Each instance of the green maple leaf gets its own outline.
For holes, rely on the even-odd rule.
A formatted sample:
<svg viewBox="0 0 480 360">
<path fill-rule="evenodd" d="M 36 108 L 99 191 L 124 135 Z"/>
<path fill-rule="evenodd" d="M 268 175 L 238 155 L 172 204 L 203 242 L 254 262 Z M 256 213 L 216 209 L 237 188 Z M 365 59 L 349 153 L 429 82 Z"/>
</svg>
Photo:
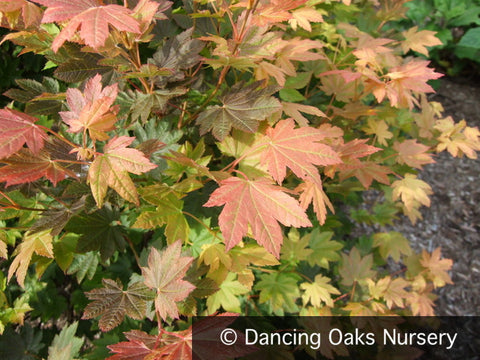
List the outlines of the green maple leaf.
<svg viewBox="0 0 480 360">
<path fill-rule="evenodd" d="M 257 130 L 259 122 L 264 120 L 273 113 L 281 109 L 281 104 L 277 99 L 271 96 L 272 88 L 258 89 L 260 83 L 256 82 L 247 86 L 242 83 L 235 84 L 227 94 L 223 95 L 220 99 L 222 106 L 218 105 L 211 106 L 201 113 L 197 119 L 197 122 L 200 126 L 200 132 L 202 135 L 211 130 L 216 139 L 221 141 L 228 135 L 232 127 L 244 131 L 253 133 Z"/>
<path fill-rule="evenodd" d="M 289 261 L 295 263 L 305 260 L 313 254 L 313 249 L 308 248 L 309 242 L 309 237 L 305 236 L 300 238 L 297 228 L 292 228 L 289 232 L 288 237 L 285 239 L 281 249 L 281 259 Z"/>
<path fill-rule="evenodd" d="M 179 200 L 177 196 L 171 192 L 171 190 L 161 185 L 155 185 L 139 189 L 141 196 L 150 203 L 158 207 L 153 211 L 147 210 L 142 212 L 137 219 L 133 227 L 145 229 L 150 229 L 162 226 L 166 224 L 165 233 L 168 243 L 172 243 L 179 239 L 187 239 L 190 231 L 188 223 L 182 211 L 183 207 L 183 201 Z"/>
<path fill-rule="evenodd" d="M 317 265 L 327 269 L 329 268 L 329 262 L 334 262 L 340 260 L 340 250 L 342 249 L 343 245 L 337 241 L 331 240 L 333 233 L 328 231 L 322 232 L 318 229 L 314 229 L 310 234 L 305 236 L 309 238 L 309 246 L 314 252 L 308 256 L 307 260 L 310 266 Z"/>
<path fill-rule="evenodd" d="M 84 254 L 75 254 L 71 264 L 66 273 L 69 275 L 75 274 L 77 279 L 77 283 L 81 283 L 85 277 L 91 280 L 95 274 L 99 263 L 99 255 L 96 251 L 91 251 Z"/>
<path fill-rule="evenodd" d="M 141 119 L 142 124 L 148 120 L 152 112 L 161 112 L 165 111 L 168 101 L 173 98 L 185 94 L 187 90 L 184 88 L 179 87 L 172 89 L 161 89 L 157 90 L 152 93 L 146 94 L 139 92 L 131 93 L 133 92 L 128 93 L 132 107 L 130 108 L 132 120 Z"/>
<path fill-rule="evenodd" d="M 260 277 L 261 280 L 255 285 L 255 290 L 260 290 L 259 302 L 264 303 L 268 302 L 275 314 L 279 315 L 283 315 L 285 311 L 292 313 L 298 311 L 298 307 L 295 302 L 300 295 L 298 284 L 299 276 L 291 273 L 273 272 L 268 274 L 262 274 Z"/>
<path fill-rule="evenodd" d="M 221 283 L 217 292 L 207 298 L 207 305 L 209 313 L 213 313 L 221 307 L 226 311 L 240 313 L 240 302 L 237 296 L 242 295 L 250 291 L 245 285 L 244 285 L 239 282 L 236 278 L 236 274 L 230 272 L 227 276 L 225 280 Z"/>
<path fill-rule="evenodd" d="M 355 247 L 353 247 L 348 255 L 342 253 L 342 257 L 343 259 L 341 267 L 339 268 L 339 272 L 342 278 L 342 284 L 346 286 L 351 286 L 356 282 L 370 278 L 371 278 L 377 273 L 371 269 L 373 264 L 373 255 L 369 253 L 366 257 L 361 257 L 359 250 Z"/>
<path fill-rule="evenodd" d="M 48 351 L 48 360 L 72 360 L 76 358 L 83 344 L 84 340 L 81 338 L 74 336 L 78 326 L 78 321 L 72 324 L 63 328 L 60 333 L 55 336 L 51 345 Z"/>
<path fill-rule="evenodd" d="M 373 246 L 379 248 L 379 254 L 386 260 L 390 256 L 397 262 L 399 261 L 402 254 L 409 256 L 412 252 L 409 242 L 402 234 L 398 232 L 393 231 L 386 233 L 378 233 L 373 235 Z"/>
<path fill-rule="evenodd" d="M 102 279 L 104 287 L 95 289 L 85 293 L 88 299 L 94 301 L 88 304 L 81 319 L 90 319 L 101 315 L 99 326 L 102 331 L 108 331 L 116 327 L 122 322 L 125 314 L 134 319 L 140 320 L 144 318 L 147 310 L 147 302 L 153 300 L 154 294 L 141 282 L 134 283 L 128 286 L 127 290 L 123 290 L 121 283 L 108 279 Z"/>
<path fill-rule="evenodd" d="M 100 250 L 102 260 L 105 261 L 112 256 L 115 250 L 123 251 L 125 247 L 124 233 L 122 226 L 118 225 L 119 219 L 119 215 L 117 211 L 113 210 L 106 206 L 101 209 L 96 211 L 91 214 L 82 213 L 71 218 L 66 227 L 66 230 L 81 235 L 77 244 L 77 251 L 80 252 L 96 251 Z"/>
<path fill-rule="evenodd" d="M 300 285 L 300 288 L 305 291 L 302 297 L 305 306 L 309 301 L 314 307 L 318 308 L 321 307 L 321 303 L 324 302 L 328 307 L 333 307 L 334 305 L 331 295 L 332 294 L 340 295 L 340 291 L 329 283 L 331 279 L 327 277 L 321 275 L 317 275 L 314 282 L 312 283 L 305 282 Z"/>
</svg>

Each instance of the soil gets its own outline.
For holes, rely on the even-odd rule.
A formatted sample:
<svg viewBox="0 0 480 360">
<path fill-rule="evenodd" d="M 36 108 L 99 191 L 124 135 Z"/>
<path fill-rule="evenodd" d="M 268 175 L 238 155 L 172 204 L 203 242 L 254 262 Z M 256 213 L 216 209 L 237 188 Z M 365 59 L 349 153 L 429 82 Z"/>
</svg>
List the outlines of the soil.
<svg viewBox="0 0 480 360">
<path fill-rule="evenodd" d="M 478 205 L 480 201 L 479 177 L 480 173 L 480 159 L 454 158 L 447 153 L 441 153 L 436 158 L 436 163 L 425 166 L 419 177 L 431 185 L 434 193 L 431 197 L 431 207 L 422 209 L 423 220 L 413 225 L 406 218 L 396 222 L 392 230 L 401 232 L 411 241 L 415 250 L 424 249 L 431 251 L 441 246 L 442 255 L 453 260 L 454 264 L 450 275 L 454 283 L 439 290 L 436 311 L 436 315 L 480 315 L 480 209 Z M 442 103 L 446 115 L 450 115 L 457 121 L 465 119 L 468 125 L 480 127 L 480 88 L 462 80 L 443 79 L 441 87 L 429 99 Z"/>
</svg>

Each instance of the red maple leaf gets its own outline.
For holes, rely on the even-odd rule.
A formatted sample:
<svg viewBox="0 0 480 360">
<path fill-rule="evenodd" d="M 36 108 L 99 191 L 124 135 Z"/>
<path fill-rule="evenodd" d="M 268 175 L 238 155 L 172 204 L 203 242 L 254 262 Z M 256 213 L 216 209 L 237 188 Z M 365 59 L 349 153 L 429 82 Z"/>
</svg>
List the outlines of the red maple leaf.
<svg viewBox="0 0 480 360">
<path fill-rule="evenodd" d="M 71 39 L 79 27 L 80 29 L 80 37 L 84 40 L 85 44 L 96 49 L 104 45 L 109 33 L 109 25 L 121 31 L 125 31 L 135 33 L 140 33 L 140 29 L 138 21 L 132 17 L 133 12 L 127 8 L 119 5 L 104 5 L 102 0 L 34 0 L 35 2 L 48 7 L 43 16 L 42 22 L 45 23 L 69 21 L 52 43 L 52 49 L 56 52 L 62 45 L 66 41 Z"/>
<path fill-rule="evenodd" d="M 290 168 L 297 176 L 305 180 L 309 179 L 317 184 L 321 187 L 321 182 L 318 170 L 315 165 L 329 165 L 338 164 L 342 162 L 339 156 L 330 146 L 320 143 L 326 136 L 321 130 L 309 127 L 294 128 L 294 121 L 290 119 L 279 121 L 274 128 L 269 128 L 264 139 L 259 143 L 266 148 L 261 154 L 261 164 L 267 166 L 268 171 L 277 182 L 281 185 L 286 175 L 286 167 Z"/>
<path fill-rule="evenodd" d="M 129 341 L 117 343 L 106 347 L 116 354 L 106 359 L 109 360 L 142 360 L 155 349 L 156 345 L 160 344 L 160 339 L 156 336 L 150 335 L 142 331 L 135 330 L 123 333 Z"/>
<path fill-rule="evenodd" d="M 34 123 L 39 119 L 17 111 L 6 108 L 4 109 L 0 109 L 0 158 L 4 158 L 14 154 L 26 144 L 34 154 L 38 154 L 44 145 L 44 141 L 47 137 L 46 133 L 38 126 Z"/>
<path fill-rule="evenodd" d="M 296 200 L 284 192 L 282 187 L 271 184 L 269 180 L 263 178 L 256 180 L 251 180 L 234 177 L 230 177 L 220 182 L 220 187 L 212 193 L 209 200 L 204 206 L 208 207 L 225 205 L 219 217 L 219 225 L 224 237 L 227 251 L 232 248 L 241 241 L 243 236 L 247 234 L 249 225 L 257 242 L 278 258 L 283 240 L 283 234 L 280 227 L 279 222 L 287 226 L 303 227 L 312 225 L 304 211 Z"/>
<path fill-rule="evenodd" d="M 257 351 L 257 347 L 244 345 L 245 341 L 245 336 L 242 332 L 237 332 L 238 339 L 236 344 L 229 346 L 222 344 L 220 340 L 221 332 L 237 319 L 238 314 L 229 313 L 217 314 L 219 315 L 210 316 L 196 322 L 186 330 L 175 332 L 169 332 L 164 330 L 157 336 L 153 336 L 141 331 L 135 330 L 124 333 L 129 341 L 122 342 L 107 346 L 115 354 L 106 360 L 142 360 L 146 359 L 179 360 L 192 360 L 194 353 L 196 359 L 210 359 L 214 353 L 216 360 L 224 360 L 241 356 Z"/>
<path fill-rule="evenodd" d="M 45 148 L 41 149 L 38 154 L 33 153 L 30 149 L 23 148 L 13 155 L 0 161 L 6 165 L 0 168 L 0 182 L 6 182 L 6 186 L 31 182 L 35 181 L 43 177 L 45 177 L 55 185 L 60 181 L 64 179 L 67 175 L 76 178 L 75 172 L 67 168 L 73 164 L 68 165 L 66 162 L 76 160 L 69 155 L 70 148 L 65 147 L 64 143 L 55 140 L 51 142 L 47 142 Z M 51 154 L 58 154 L 62 158 L 58 159 L 53 158 Z M 63 160 L 59 162 L 55 160 Z"/>
</svg>

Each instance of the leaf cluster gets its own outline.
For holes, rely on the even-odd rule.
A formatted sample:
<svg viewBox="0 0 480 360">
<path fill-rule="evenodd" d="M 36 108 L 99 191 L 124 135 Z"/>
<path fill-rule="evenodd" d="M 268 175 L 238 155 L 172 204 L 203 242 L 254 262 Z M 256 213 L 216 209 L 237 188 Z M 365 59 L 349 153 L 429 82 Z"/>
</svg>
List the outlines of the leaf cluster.
<svg viewBox="0 0 480 360">
<path fill-rule="evenodd" d="M 0 25 L 10 30 L 2 41 L 46 59 L 44 78 L 17 79 L 17 86 L 4 93 L 13 101 L 0 112 L 0 332 L 4 332 L 3 345 L 14 339 L 26 344 L 22 349 L 4 348 L 18 358 L 41 357 L 49 359 L 192 359 L 192 317 L 205 314 L 228 326 L 225 314 L 287 315 L 433 315 L 435 290 L 450 283 L 451 260 L 442 258 L 440 249 L 415 254 L 406 237 L 388 229 L 396 217 L 407 215 L 413 223 L 421 219 L 421 208 L 430 205 L 432 188 L 418 176 L 424 165 L 434 163 L 434 152 L 448 151 L 451 155 L 475 158 L 480 146 L 480 130 L 442 115 L 441 105 L 427 100 L 426 94 L 434 91 L 429 81 L 442 77 L 423 59 L 410 56 L 413 51 L 424 55 L 440 42 L 433 32 L 414 27 L 401 31 L 390 31 L 391 22 L 406 10 L 403 1 L 210 1 L 178 2 L 146 0 L 130 1 L 0 0 Z M 42 332 L 26 327 L 16 333 L 11 325 L 23 323 L 30 311 L 30 318 L 45 323 L 47 315 L 61 317 Z M 374 232 L 357 237 L 351 231 L 357 221 L 370 225 Z M 379 195 L 373 206 L 364 206 L 362 196 L 367 189 Z M 219 358 L 245 355 L 245 349 L 233 349 L 231 354 L 218 354 Z M 388 266 L 392 261 L 400 264 L 395 272 Z M 206 337 L 213 330 L 204 323 Z M 56 307 L 46 299 L 59 299 Z"/>
</svg>

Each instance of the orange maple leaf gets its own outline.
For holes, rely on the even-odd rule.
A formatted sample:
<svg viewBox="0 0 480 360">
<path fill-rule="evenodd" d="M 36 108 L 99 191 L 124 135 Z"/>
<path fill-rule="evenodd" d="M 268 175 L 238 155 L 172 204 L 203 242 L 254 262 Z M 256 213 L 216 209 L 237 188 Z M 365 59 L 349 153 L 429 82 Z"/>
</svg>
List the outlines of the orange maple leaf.
<svg viewBox="0 0 480 360">
<path fill-rule="evenodd" d="M 319 222 L 321 226 L 325 223 L 327 211 L 327 206 L 333 214 L 335 213 L 334 208 L 332 204 L 328 198 L 322 187 L 315 182 L 310 181 L 306 180 L 305 182 L 299 185 L 296 189 L 296 191 L 301 192 L 300 199 L 299 197 L 300 205 L 305 209 L 307 209 L 311 202 L 313 204 L 313 208 Z"/>
<path fill-rule="evenodd" d="M 431 46 L 442 45 L 442 42 L 435 36 L 436 32 L 427 30 L 418 31 L 418 26 L 414 26 L 401 34 L 405 37 L 405 40 L 401 42 L 402 51 L 406 54 L 410 49 L 414 51 L 418 52 L 428 57 L 428 51 L 426 46 Z"/>
<path fill-rule="evenodd" d="M 427 93 L 434 92 L 433 88 L 427 84 L 427 80 L 437 79 L 443 76 L 443 74 L 437 73 L 433 69 L 428 67 L 429 61 L 419 60 L 413 60 L 405 64 L 395 67 L 394 66 L 386 76 L 392 79 L 386 83 L 385 93 L 393 107 L 409 107 L 411 110 L 416 103 L 418 106 L 418 101 L 414 98 L 415 93 Z"/>
<path fill-rule="evenodd" d="M 444 286 L 446 284 L 451 284 L 453 283 L 447 271 L 451 269 L 453 262 L 451 259 L 441 259 L 441 248 L 439 247 L 434 250 L 431 255 L 427 251 L 423 250 L 422 253 L 422 257 L 420 260 L 421 265 L 428 270 L 429 275 L 428 276 L 432 281 L 435 288 Z"/>
<path fill-rule="evenodd" d="M 341 163 L 340 157 L 330 146 L 320 143 L 325 137 L 325 134 L 320 130 L 310 127 L 294 128 L 294 121 L 290 118 L 277 123 L 275 127 L 267 129 L 266 136 L 259 142 L 259 146 L 265 149 L 261 153 L 260 160 L 261 164 L 267 166 L 268 171 L 277 182 L 281 185 L 286 175 L 286 167 L 290 168 L 298 177 L 306 180 L 308 179 L 316 183 L 321 187 L 321 182 L 318 171 L 315 165 L 332 165 Z"/>
<path fill-rule="evenodd" d="M 401 143 L 397 141 L 393 144 L 393 149 L 398 152 L 397 162 L 400 164 L 406 164 L 409 166 L 421 169 L 423 165 L 436 162 L 433 159 L 431 154 L 425 153 L 431 148 L 416 141 L 416 139 L 409 139 L 411 140 L 406 140 Z"/>
</svg>

